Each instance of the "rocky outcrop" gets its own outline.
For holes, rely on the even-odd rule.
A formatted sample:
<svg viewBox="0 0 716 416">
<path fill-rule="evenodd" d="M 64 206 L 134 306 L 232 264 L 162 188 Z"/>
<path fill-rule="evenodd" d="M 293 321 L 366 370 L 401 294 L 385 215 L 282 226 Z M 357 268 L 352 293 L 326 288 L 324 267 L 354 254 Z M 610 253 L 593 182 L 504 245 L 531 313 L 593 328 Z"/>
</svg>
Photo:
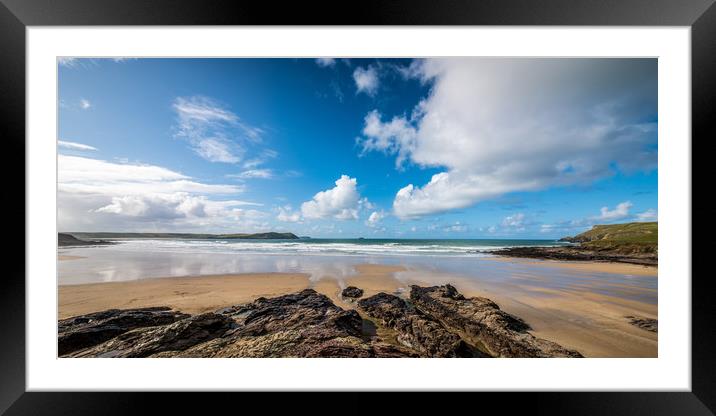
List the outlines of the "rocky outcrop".
<svg viewBox="0 0 716 416">
<path fill-rule="evenodd" d="M 127 310 L 111 310 L 72 318 L 60 321 L 60 355 L 68 357 L 473 357 L 550 357 L 555 356 L 578 357 L 579 353 L 565 349 L 554 343 L 536 338 L 527 332 L 528 326 L 522 321 L 500 310 L 496 304 L 484 298 L 466 299 L 450 285 L 430 288 L 412 287 L 409 301 L 393 295 L 382 293 L 358 301 L 357 305 L 365 319 L 355 310 L 345 310 L 337 306 L 327 297 L 311 289 L 273 298 L 259 298 L 252 302 L 221 309 L 212 313 L 189 316 L 165 307 Z"/>
<path fill-rule="evenodd" d="M 311 289 L 306 289 L 301 292 L 269 299 L 260 298 L 251 303 L 224 309 L 219 312 L 226 316 L 232 318 L 238 326 L 224 337 L 192 348 L 176 356 L 182 357 L 399 357 L 416 355 L 410 352 L 382 342 L 378 339 L 372 339 L 363 333 L 363 320 L 355 310 L 345 310 L 337 306 L 327 297 Z"/>
<path fill-rule="evenodd" d="M 102 358 L 123 357 L 138 358 L 151 356 L 156 353 L 183 351 L 198 344 L 204 343 L 213 339 L 224 335 L 234 324 L 233 320 L 225 316 L 212 313 L 206 313 L 187 318 L 167 325 L 150 327 L 137 329 L 126 332 L 110 340 L 85 350 L 79 351 L 69 355 L 75 357 L 97 357 Z"/>
<path fill-rule="evenodd" d="M 649 266 L 658 266 L 658 254 L 651 252 L 642 253 L 630 252 L 626 255 L 613 250 L 603 250 L 591 247 L 575 246 L 565 246 L 563 247 L 512 247 L 491 251 L 492 254 L 511 257 L 569 261 L 589 261 L 626 263 Z"/>
<path fill-rule="evenodd" d="M 629 323 L 642 329 L 652 332 L 658 332 L 658 323 L 657 319 L 648 318 L 636 316 L 626 316 L 625 318 L 629 320 Z"/>
<path fill-rule="evenodd" d="M 343 289 L 341 293 L 342 297 L 354 299 L 359 298 L 363 296 L 363 290 L 354 286 L 349 286 L 344 289 Z"/>
<path fill-rule="evenodd" d="M 58 321 L 58 352 L 60 356 L 99 344 L 133 329 L 170 324 L 189 317 L 189 315 L 174 311 L 167 307 L 152 307 L 154 308 L 131 309 L 121 310 L 113 309 Z"/>
<path fill-rule="evenodd" d="M 358 305 L 367 315 L 378 320 L 380 324 L 396 331 L 398 342 L 414 350 L 424 357 L 470 357 L 481 356 L 480 352 L 467 344 L 456 334 L 449 332 L 438 322 L 419 311 L 402 299 L 390 294 L 380 293 L 368 298 L 358 301 Z"/>
<path fill-rule="evenodd" d="M 556 343 L 535 337 L 526 331 L 530 328 L 524 321 L 501 310 L 498 305 L 486 298 L 478 297 L 466 298 L 450 285 L 423 288 L 418 286 L 411 286 L 410 300 L 417 309 L 430 316 L 452 332 L 460 334 L 463 339 L 493 357 L 581 357 L 580 353 L 562 347 Z"/>
</svg>

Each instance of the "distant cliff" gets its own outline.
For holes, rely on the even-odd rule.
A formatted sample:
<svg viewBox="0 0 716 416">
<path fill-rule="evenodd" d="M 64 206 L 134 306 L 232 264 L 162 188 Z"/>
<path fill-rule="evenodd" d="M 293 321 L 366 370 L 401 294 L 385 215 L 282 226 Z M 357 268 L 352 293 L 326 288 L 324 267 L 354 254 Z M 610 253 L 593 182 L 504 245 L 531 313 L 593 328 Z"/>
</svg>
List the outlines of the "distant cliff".
<svg viewBox="0 0 716 416">
<path fill-rule="evenodd" d="M 572 237 L 566 237 L 559 240 L 568 242 L 579 243 L 583 248 L 601 251 L 610 251 L 622 254 L 647 253 L 658 253 L 658 222 L 635 222 L 633 223 L 602 225 L 595 225 L 592 229 Z"/>
<path fill-rule="evenodd" d="M 69 246 L 78 246 L 99 245 L 112 244 L 105 241 L 92 241 L 79 239 L 74 236 L 70 234 L 64 233 L 58 233 L 58 246 L 62 247 Z"/>
<path fill-rule="evenodd" d="M 618 262 L 658 266 L 658 223 L 654 222 L 647 223 L 633 223 L 602 225 L 596 225 L 590 230 L 572 237 L 566 237 L 559 240 L 578 244 L 573 245 L 556 247 L 512 247 L 504 249 L 494 250 L 495 254 L 506 256 L 559 260 L 595 261 Z"/>
</svg>

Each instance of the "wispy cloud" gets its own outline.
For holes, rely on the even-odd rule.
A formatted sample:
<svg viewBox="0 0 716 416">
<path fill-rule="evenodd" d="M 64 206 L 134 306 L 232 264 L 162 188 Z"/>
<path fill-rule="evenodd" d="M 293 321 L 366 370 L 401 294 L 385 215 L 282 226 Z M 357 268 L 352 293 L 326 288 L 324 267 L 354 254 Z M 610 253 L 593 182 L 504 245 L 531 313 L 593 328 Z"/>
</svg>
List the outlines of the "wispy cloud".
<svg viewBox="0 0 716 416">
<path fill-rule="evenodd" d="M 291 205 L 286 205 L 278 208 L 278 214 L 276 218 L 278 221 L 285 222 L 301 222 L 301 216 L 300 212 L 293 211 Z"/>
<path fill-rule="evenodd" d="M 88 99 L 83 98 L 81 99 L 80 100 L 80 104 L 79 104 L 81 109 L 86 110 L 92 107 L 92 105 Z"/>
<path fill-rule="evenodd" d="M 71 57 L 59 57 L 58 56 L 57 61 L 60 66 L 69 67 L 69 68 L 74 67 L 78 65 L 78 61 L 77 58 Z"/>
<path fill-rule="evenodd" d="M 73 142 L 68 141 L 58 140 L 58 146 L 64 148 L 73 150 L 77 150 L 94 151 L 98 150 L 97 148 L 84 144 Z"/>
<path fill-rule="evenodd" d="M 233 112 L 208 97 L 194 96 L 192 97 L 177 97 L 174 101 L 172 107 L 177 116 L 177 137 L 187 140 L 198 155 L 211 162 L 236 163 L 241 161 L 246 151 L 246 143 L 261 143 L 264 129 L 246 124 Z"/>
<path fill-rule="evenodd" d="M 240 179 L 252 179 L 256 178 L 261 179 L 270 179 L 275 177 L 274 172 L 270 169 L 254 169 L 250 170 L 244 171 L 238 174 L 231 174 L 226 176 L 228 177 Z"/>
</svg>

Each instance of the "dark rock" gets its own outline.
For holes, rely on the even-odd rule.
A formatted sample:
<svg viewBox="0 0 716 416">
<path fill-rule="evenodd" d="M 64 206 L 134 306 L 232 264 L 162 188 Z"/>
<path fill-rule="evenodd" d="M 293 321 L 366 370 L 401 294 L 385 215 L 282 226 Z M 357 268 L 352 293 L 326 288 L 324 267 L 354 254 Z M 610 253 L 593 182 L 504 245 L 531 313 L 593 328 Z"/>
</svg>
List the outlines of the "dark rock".
<svg viewBox="0 0 716 416">
<path fill-rule="evenodd" d="M 151 307 L 153 308 L 129 309 L 122 310 L 114 309 L 65 319 L 58 321 L 58 354 L 62 356 L 78 350 L 90 347 L 106 341 L 130 330 L 145 327 L 165 325 L 190 316 L 173 310 L 168 307 Z"/>
<path fill-rule="evenodd" d="M 490 251 L 491 254 L 510 257 L 527 258 L 568 261 L 583 261 L 614 262 L 625 263 L 649 266 L 654 266 L 658 265 L 658 255 L 655 253 L 637 253 L 633 252 L 626 254 L 621 253 L 611 250 L 598 250 L 594 248 L 579 246 L 562 246 L 560 247 L 513 247 Z"/>
<path fill-rule="evenodd" d="M 417 309 L 441 323 L 444 327 L 452 332 L 461 334 L 464 341 L 476 346 L 493 357 L 582 357 L 577 351 L 566 349 L 553 342 L 537 338 L 525 331 L 530 328 L 524 321 L 501 310 L 498 305 L 488 299 L 480 297 L 466 299 L 451 285 L 424 288 L 417 286 L 411 286 L 410 300 Z"/>
<path fill-rule="evenodd" d="M 354 286 L 349 286 L 344 289 L 341 293 L 342 296 L 348 298 L 359 298 L 363 296 L 363 290 Z"/>
<path fill-rule="evenodd" d="M 333 304 L 329 298 L 309 288 L 301 292 L 269 299 L 260 298 L 252 303 L 226 308 L 221 311 L 225 316 L 233 318 L 238 326 L 223 337 L 195 346 L 174 356 L 180 357 L 397 357 L 416 356 L 416 354 L 374 339 L 366 339 L 363 335 L 363 321 L 355 310 L 345 310 Z"/>
<path fill-rule="evenodd" d="M 460 357 L 464 356 L 471 357 L 479 354 L 475 349 L 466 344 L 459 336 L 448 331 L 439 323 L 429 317 L 424 315 L 408 304 L 402 299 L 396 296 L 384 293 L 380 293 L 357 302 L 359 306 L 368 315 L 380 321 L 379 323 L 398 332 L 397 339 L 400 343 L 426 357 Z"/>
<path fill-rule="evenodd" d="M 658 332 L 658 319 L 647 318 L 635 316 L 626 316 L 630 323 L 631 324 L 638 327 L 651 332 Z"/>
<path fill-rule="evenodd" d="M 151 355 L 168 351 L 182 351 L 194 346 L 222 336 L 234 325 L 234 321 L 226 316 L 212 313 L 207 313 L 187 318 L 167 325 L 135 329 L 124 333 L 108 341 L 85 350 L 78 351 L 69 355 L 75 357 L 97 357 L 101 358 L 118 357 L 147 357 Z"/>
<path fill-rule="evenodd" d="M 451 285 L 428 288 L 412 287 L 410 302 L 393 295 L 382 293 L 357 301 L 358 306 L 370 319 L 363 319 L 356 310 L 345 310 L 335 305 L 329 298 L 310 289 L 288 295 L 271 298 L 258 298 L 253 302 L 225 308 L 215 312 L 191 316 L 172 311 L 165 307 L 127 310 L 110 310 L 59 321 L 61 355 L 68 357 L 481 357 L 485 356 L 506 357 L 579 357 L 579 353 L 565 349 L 555 343 L 537 338 L 526 332 L 529 327 L 525 322 L 500 310 L 494 302 L 484 298 L 465 298 Z"/>
</svg>

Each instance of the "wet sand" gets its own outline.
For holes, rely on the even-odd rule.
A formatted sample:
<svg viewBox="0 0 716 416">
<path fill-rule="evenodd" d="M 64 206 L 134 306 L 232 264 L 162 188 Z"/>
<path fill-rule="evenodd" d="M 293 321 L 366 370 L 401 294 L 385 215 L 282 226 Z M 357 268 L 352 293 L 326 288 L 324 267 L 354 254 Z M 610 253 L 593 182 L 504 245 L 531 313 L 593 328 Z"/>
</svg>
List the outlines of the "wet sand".
<svg viewBox="0 0 716 416">
<path fill-rule="evenodd" d="M 533 329 L 533 334 L 559 343 L 566 347 L 576 349 L 588 357 L 657 357 L 657 334 L 632 326 L 624 317 L 630 314 L 657 319 L 657 305 L 621 297 L 604 295 L 585 290 L 559 290 L 530 286 L 509 294 L 480 287 L 479 283 L 466 278 L 449 277 L 449 281 L 424 280 L 417 276 L 404 273 L 405 269 L 400 266 L 365 264 L 355 266 L 356 274 L 341 280 L 327 277 L 312 281 L 307 273 L 260 273 L 158 278 L 130 281 L 59 286 L 59 319 L 112 308 L 132 308 L 165 305 L 187 313 L 196 314 L 251 301 L 260 296 L 271 297 L 298 291 L 310 287 L 326 295 L 342 308 L 355 308 L 354 303 L 341 299 L 340 292 L 344 286 L 351 285 L 363 288 L 366 297 L 382 291 L 407 296 L 410 284 L 430 285 L 451 283 L 466 296 L 485 296 L 499 304 L 502 309 L 524 319 Z"/>
<path fill-rule="evenodd" d="M 557 260 L 541 260 L 510 257 L 495 257 L 486 257 L 487 260 L 532 265 L 564 268 L 584 272 L 593 272 L 643 276 L 652 276 L 656 277 L 658 274 L 658 267 L 624 263 L 604 262 L 561 261 Z"/>
<path fill-rule="evenodd" d="M 63 255 L 58 255 L 58 260 L 60 261 L 64 261 L 82 259 L 86 257 L 81 256 Z"/>
</svg>

